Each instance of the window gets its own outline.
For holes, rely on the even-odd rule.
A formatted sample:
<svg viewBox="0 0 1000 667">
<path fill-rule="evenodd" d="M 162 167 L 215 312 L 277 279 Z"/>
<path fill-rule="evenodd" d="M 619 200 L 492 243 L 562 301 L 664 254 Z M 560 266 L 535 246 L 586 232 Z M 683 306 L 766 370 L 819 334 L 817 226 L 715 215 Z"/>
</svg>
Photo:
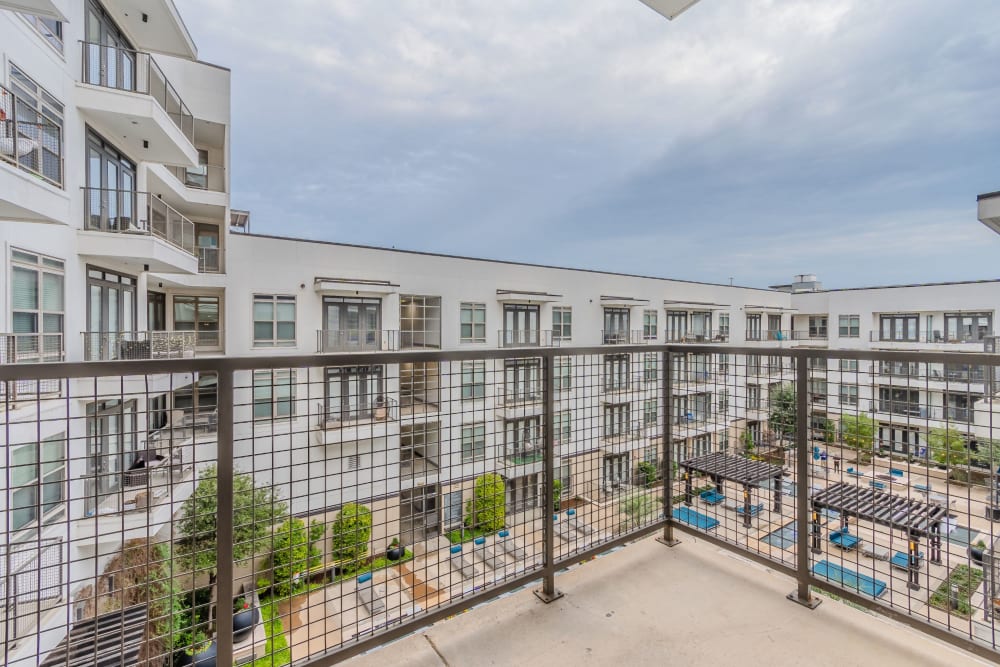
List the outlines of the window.
<svg viewBox="0 0 1000 667">
<path fill-rule="evenodd" d="M 6 360 L 6 353 L 13 351 L 13 362 L 60 361 L 62 356 L 64 325 L 64 265 L 61 260 L 13 249 L 11 253 L 11 299 L 13 347 L 0 351 L 0 359 Z"/>
<path fill-rule="evenodd" d="M 746 315 L 746 340 L 751 341 L 757 341 L 761 340 L 761 335 L 762 317 L 760 313 Z"/>
<path fill-rule="evenodd" d="M 507 360 L 504 365 L 505 376 L 504 397 L 507 404 L 525 401 L 537 401 L 541 396 L 541 369 L 539 361 L 535 359 L 525 360 Z"/>
<path fill-rule="evenodd" d="M 888 426 L 880 424 L 878 434 L 880 449 L 890 445 L 893 452 L 915 456 L 922 456 L 921 450 L 923 449 L 920 444 L 921 435 L 919 430 Z"/>
<path fill-rule="evenodd" d="M 85 224 L 87 229 L 103 231 L 147 233 L 151 231 L 149 217 L 143 210 L 149 202 L 144 194 L 140 204 L 137 188 L 136 164 L 110 142 L 88 128 L 86 138 Z"/>
<path fill-rule="evenodd" d="M 218 347 L 220 343 L 220 299 L 216 296 L 173 296 L 174 330 L 179 331 L 197 331 L 196 345 L 200 347 Z"/>
<path fill-rule="evenodd" d="M 657 399 L 645 399 L 643 407 L 643 422 L 644 426 L 653 426 L 657 424 L 658 414 L 658 403 Z"/>
<path fill-rule="evenodd" d="M 656 340 L 657 336 L 657 311 L 653 310 L 645 310 L 643 313 L 643 338 L 646 340 Z"/>
<path fill-rule="evenodd" d="M 828 317 L 824 315 L 822 316 L 810 316 L 808 320 L 808 334 L 809 338 L 813 338 L 826 339 L 828 334 Z"/>
<path fill-rule="evenodd" d="M 718 411 L 724 416 L 728 409 L 728 389 L 723 388 L 719 390 L 718 397 Z"/>
<path fill-rule="evenodd" d="M 405 295 L 400 297 L 400 313 L 401 345 L 403 349 L 419 348 L 440 349 L 441 345 L 441 297 L 435 296 L 425 296 Z"/>
<path fill-rule="evenodd" d="M 477 303 L 462 303 L 460 315 L 460 338 L 461 342 L 486 342 L 486 308 L 485 304 Z"/>
<path fill-rule="evenodd" d="M 711 452 L 711 435 L 702 435 L 691 439 L 692 444 L 693 456 L 703 456 Z"/>
<path fill-rule="evenodd" d="M 323 301 L 323 331 L 320 347 L 322 352 L 345 351 L 375 351 L 391 347 L 388 340 L 383 341 L 381 329 L 381 298 L 324 296 Z"/>
<path fill-rule="evenodd" d="M 754 410 L 760 410 L 760 389 L 759 385 L 751 384 L 746 385 L 747 397 L 747 409 Z"/>
<path fill-rule="evenodd" d="M 723 378 L 728 375 L 729 371 L 729 354 L 720 354 L 719 357 L 718 368 L 718 372 Z"/>
<path fill-rule="evenodd" d="M 781 374 L 783 370 L 783 358 L 778 355 L 768 355 L 768 372 L 771 374 Z"/>
<path fill-rule="evenodd" d="M 57 20 L 25 13 L 20 15 L 38 31 L 50 46 L 60 53 L 63 53 L 63 36 L 62 23 Z"/>
<path fill-rule="evenodd" d="M 10 484 L 10 495 L 8 521 L 8 529 L 12 532 L 43 524 L 51 523 L 59 518 L 65 499 L 66 464 L 65 435 L 61 434 L 46 439 L 40 443 L 30 443 L 10 446 L 9 474 Z"/>
<path fill-rule="evenodd" d="M 447 530 L 460 526 L 463 519 L 463 494 L 460 490 L 444 494 L 443 511 L 443 528 Z"/>
<path fill-rule="evenodd" d="M 628 389 L 629 385 L 629 376 L 630 358 L 628 354 L 619 354 L 617 355 L 606 355 L 604 361 L 604 387 L 605 391 L 618 391 Z"/>
<path fill-rule="evenodd" d="M 982 313 L 963 313 L 959 314 L 947 313 L 944 315 L 946 340 L 950 342 L 977 342 L 992 334 L 992 313 L 986 312 Z"/>
<path fill-rule="evenodd" d="M 462 361 L 462 377 L 461 392 L 462 400 L 473 400 L 485 398 L 485 361 Z"/>
<path fill-rule="evenodd" d="M 166 302 L 166 293 L 152 291 L 147 291 L 147 326 L 150 331 L 167 331 Z"/>
<path fill-rule="evenodd" d="M 566 391 L 572 389 L 573 383 L 573 362 L 571 357 L 556 357 L 554 370 L 555 380 L 555 391 Z"/>
<path fill-rule="evenodd" d="M 880 315 L 880 340 L 885 341 L 917 341 L 919 338 L 919 319 L 917 315 L 892 314 L 892 315 Z"/>
<path fill-rule="evenodd" d="M 945 419 L 950 421 L 967 422 L 973 421 L 974 413 L 973 407 L 976 400 L 981 399 L 981 396 L 964 393 L 950 393 L 946 392 L 944 395 L 945 413 Z"/>
<path fill-rule="evenodd" d="M 505 422 L 505 456 L 512 459 L 514 463 L 532 463 L 541 460 L 543 451 L 541 427 L 541 422 L 539 418 L 534 417 L 523 419 L 509 420 Z"/>
<path fill-rule="evenodd" d="M 845 372 L 858 372 L 858 360 L 854 359 L 840 359 L 839 364 L 840 371 Z"/>
<path fill-rule="evenodd" d="M 687 311 L 667 311 L 667 326 L 666 337 L 668 342 L 676 342 L 685 340 L 687 332 Z"/>
<path fill-rule="evenodd" d="M 856 406 L 858 403 L 858 386 L 854 385 L 840 384 L 840 401 L 841 405 L 847 405 Z"/>
<path fill-rule="evenodd" d="M 295 387 L 294 372 L 290 370 L 265 370 L 253 372 L 253 409 L 254 419 L 275 419 L 291 417 L 294 413 Z"/>
<path fill-rule="evenodd" d="M 659 451 L 657 447 L 653 446 L 644 448 L 642 458 L 643 462 L 659 466 Z"/>
<path fill-rule="evenodd" d="M 461 443 L 462 451 L 462 461 L 465 463 L 476 461 L 481 461 L 485 459 L 485 425 L 481 424 L 475 424 L 462 427 L 462 439 Z"/>
<path fill-rule="evenodd" d="M 658 377 L 658 357 L 657 353 L 645 353 L 643 356 L 643 378 L 644 382 L 655 382 Z"/>
<path fill-rule="evenodd" d="M 296 297 L 290 296 L 255 295 L 253 308 L 254 328 L 254 346 L 261 347 L 292 347 L 296 345 Z"/>
<path fill-rule="evenodd" d="M 816 379 L 810 379 L 808 382 L 808 389 L 811 402 L 824 403 L 827 401 L 827 384 L 826 380 Z"/>
<path fill-rule="evenodd" d="M 607 405 L 604 409 L 604 437 L 616 437 L 625 435 L 629 432 L 630 420 L 630 403 L 621 404 Z"/>
<path fill-rule="evenodd" d="M 920 403 L 920 392 L 916 390 L 885 388 L 879 388 L 879 408 L 881 412 L 911 416 L 925 416 L 925 411 Z"/>
<path fill-rule="evenodd" d="M 207 149 L 196 149 L 198 154 L 198 166 L 185 168 L 185 186 L 203 190 L 208 189 L 208 164 L 209 154 Z"/>
<path fill-rule="evenodd" d="M 553 319 L 553 339 L 560 341 L 569 341 L 572 337 L 572 311 L 571 307 L 553 307 L 552 311 Z"/>
<path fill-rule="evenodd" d="M 809 357 L 807 361 L 807 369 L 814 371 L 823 371 L 825 372 L 828 368 L 826 359 L 819 357 Z"/>
<path fill-rule="evenodd" d="M 860 315 L 839 315 L 839 337 L 850 337 L 855 338 L 860 336 Z"/>
<path fill-rule="evenodd" d="M 327 382 L 326 395 L 327 419 L 334 420 L 385 419 L 389 407 L 384 396 L 383 379 L 384 366 L 378 365 L 367 365 L 350 367 L 331 367 L 326 369 Z"/>
<path fill-rule="evenodd" d="M 606 307 L 604 310 L 604 321 L 603 340 L 604 344 L 620 344 L 629 342 L 630 312 L 628 308 L 614 307 Z"/>
<path fill-rule="evenodd" d="M 719 332 L 720 336 L 724 340 L 728 339 L 730 328 L 730 315 L 727 313 L 723 313 L 719 315 Z"/>
<path fill-rule="evenodd" d="M 756 354 L 746 356 L 747 364 L 747 375 L 761 375 L 761 356 Z"/>
<path fill-rule="evenodd" d="M 5 105 L 8 116 L 12 110 L 16 112 L 18 124 L 17 132 L 19 136 L 30 141 L 33 148 L 22 155 L 17 156 L 20 166 L 42 175 L 47 180 L 58 185 L 62 185 L 62 130 L 64 122 L 64 107 L 58 100 L 12 63 L 10 67 L 10 88 L 16 98 L 16 109 L 12 109 L 10 105 Z M 59 26 L 58 22 L 52 22 Z"/>
<path fill-rule="evenodd" d="M 572 413 L 570 410 L 560 411 L 555 413 L 553 421 L 554 431 L 555 444 L 564 444 L 571 441 L 572 433 Z"/>
<path fill-rule="evenodd" d="M 561 491 L 561 498 L 567 498 L 572 497 L 572 490 L 571 486 L 572 482 L 572 469 L 570 464 L 566 464 L 556 467 L 556 477 L 554 478 L 561 480 L 562 484 Z"/>
</svg>

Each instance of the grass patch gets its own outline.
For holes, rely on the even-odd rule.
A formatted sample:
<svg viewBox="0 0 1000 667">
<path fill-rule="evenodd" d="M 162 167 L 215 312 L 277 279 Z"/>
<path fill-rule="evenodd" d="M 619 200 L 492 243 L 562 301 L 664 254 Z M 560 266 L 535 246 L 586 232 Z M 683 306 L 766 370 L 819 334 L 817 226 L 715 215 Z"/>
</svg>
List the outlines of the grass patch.
<svg viewBox="0 0 1000 667">
<path fill-rule="evenodd" d="M 256 659 L 251 663 L 252 667 L 283 667 L 291 664 L 291 654 L 286 637 L 283 630 L 283 625 L 278 615 L 274 601 L 262 602 L 260 608 L 263 619 L 266 636 L 265 656 Z"/>
<path fill-rule="evenodd" d="M 477 528 L 471 529 L 462 528 L 450 531 L 446 535 L 447 539 L 453 544 L 459 544 L 471 541 L 479 537 L 493 534 L 498 531 Z"/>
<path fill-rule="evenodd" d="M 395 561 L 391 561 L 384 555 L 375 558 L 355 571 L 336 576 L 333 581 L 334 583 L 355 577 L 365 573 L 387 568 L 407 562 L 414 558 L 413 552 L 406 548 L 403 557 Z"/>
<path fill-rule="evenodd" d="M 970 602 L 973 592 L 977 589 L 983 578 L 983 571 L 964 565 L 959 565 L 952 570 L 949 576 L 935 591 L 930 598 L 929 603 L 934 607 L 965 618 L 969 618 L 973 612 Z M 951 609 L 950 602 L 950 591 L 952 586 L 957 586 L 958 604 L 957 609 Z"/>
<path fill-rule="evenodd" d="M 692 494 L 693 498 L 697 498 L 702 492 L 714 490 L 715 486 L 711 484 L 700 486 L 692 489 Z M 685 499 L 685 493 L 676 494 L 673 498 L 673 504 L 683 503 Z"/>
</svg>

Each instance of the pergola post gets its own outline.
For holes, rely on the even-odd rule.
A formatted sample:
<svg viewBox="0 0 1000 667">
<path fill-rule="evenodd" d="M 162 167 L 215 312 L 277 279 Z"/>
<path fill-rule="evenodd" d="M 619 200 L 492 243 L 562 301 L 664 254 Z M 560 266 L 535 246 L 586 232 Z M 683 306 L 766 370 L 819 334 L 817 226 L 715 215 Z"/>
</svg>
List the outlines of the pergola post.
<svg viewBox="0 0 1000 667">
<path fill-rule="evenodd" d="M 723 494 L 723 480 L 721 476 L 715 476 L 714 479 L 716 490 L 719 494 Z"/>
<path fill-rule="evenodd" d="M 773 511 L 780 515 L 782 508 L 782 481 L 783 477 L 781 472 L 774 477 L 774 488 L 773 499 L 774 497 Z"/>
<path fill-rule="evenodd" d="M 820 515 L 814 504 L 811 513 L 810 531 L 811 535 L 811 552 L 815 554 L 822 554 L 821 534 Z"/>
<path fill-rule="evenodd" d="M 752 526 L 751 517 L 751 497 L 749 485 L 745 484 L 743 486 L 743 506 L 744 512 L 743 523 L 744 527 L 749 528 Z"/>
<path fill-rule="evenodd" d="M 908 588 L 912 590 L 920 590 L 919 577 L 919 540 L 918 536 L 914 534 L 910 534 L 908 542 Z"/>
<path fill-rule="evenodd" d="M 686 506 L 691 506 L 693 499 L 692 481 L 691 476 L 690 470 L 685 469 L 684 477 L 685 483 L 685 489 L 684 502 Z"/>
<path fill-rule="evenodd" d="M 929 537 L 930 557 L 930 562 L 937 564 L 941 564 L 941 552 L 942 540 L 940 523 L 936 523 L 931 526 L 931 532 Z"/>
</svg>

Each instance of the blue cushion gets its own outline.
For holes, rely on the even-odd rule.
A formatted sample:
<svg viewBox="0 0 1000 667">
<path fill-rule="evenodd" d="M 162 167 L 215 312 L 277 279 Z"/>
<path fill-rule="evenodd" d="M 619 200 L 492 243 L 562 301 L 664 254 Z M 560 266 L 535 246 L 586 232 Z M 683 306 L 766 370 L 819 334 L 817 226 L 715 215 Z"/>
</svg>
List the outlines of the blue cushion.
<svg viewBox="0 0 1000 667">
<path fill-rule="evenodd" d="M 368 572 L 361 575 L 357 578 L 357 583 L 361 584 L 370 581 L 372 578 L 372 573 Z"/>
<path fill-rule="evenodd" d="M 455 545 L 450 548 L 450 553 L 454 554 L 458 553 L 462 551 L 462 545 Z"/>
<path fill-rule="evenodd" d="M 569 516 L 573 516 L 576 514 L 575 509 L 568 509 L 565 513 Z"/>
<path fill-rule="evenodd" d="M 509 531 L 505 530 L 503 530 L 498 533 L 498 537 L 504 538 L 509 536 Z"/>
<path fill-rule="evenodd" d="M 900 477 L 904 475 L 904 471 L 900 469 L 896 469 L 892 468 L 889 473 L 893 476 L 898 476 Z"/>
<path fill-rule="evenodd" d="M 478 545 L 482 545 L 485 544 L 486 539 L 484 538 L 486 537 L 479 537 L 474 540 L 474 544 Z"/>
<path fill-rule="evenodd" d="M 558 519 L 558 514 L 553 514 L 553 521 L 557 521 Z"/>
</svg>

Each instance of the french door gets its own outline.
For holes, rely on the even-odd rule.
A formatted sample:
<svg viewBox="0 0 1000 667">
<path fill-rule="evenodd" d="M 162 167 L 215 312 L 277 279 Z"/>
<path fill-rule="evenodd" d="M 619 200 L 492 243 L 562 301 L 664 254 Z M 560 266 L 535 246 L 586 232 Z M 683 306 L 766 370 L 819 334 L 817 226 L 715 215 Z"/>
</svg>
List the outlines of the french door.
<svg viewBox="0 0 1000 667">
<path fill-rule="evenodd" d="M 540 311 L 538 305 L 516 304 L 504 304 L 504 345 L 516 345 L 535 346 L 539 345 L 539 323 Z"/>
</svg>

